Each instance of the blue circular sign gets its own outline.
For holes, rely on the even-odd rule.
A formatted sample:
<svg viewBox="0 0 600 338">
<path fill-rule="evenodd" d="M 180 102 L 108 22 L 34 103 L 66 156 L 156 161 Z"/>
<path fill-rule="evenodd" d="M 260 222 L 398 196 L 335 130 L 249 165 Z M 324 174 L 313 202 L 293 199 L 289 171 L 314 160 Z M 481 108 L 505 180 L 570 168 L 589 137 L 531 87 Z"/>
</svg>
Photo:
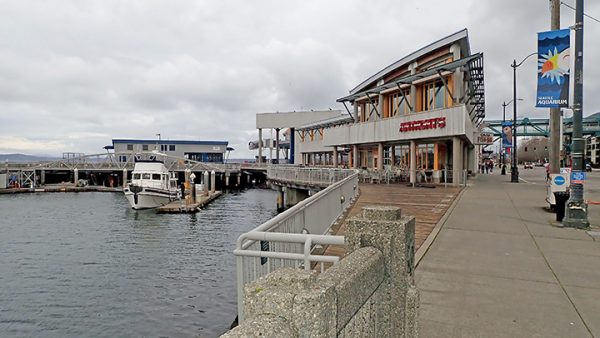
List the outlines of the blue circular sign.
<svg viewBox="0 0 600 338">
<path fill-rule="evenodd" d="M 561 185 L 565 184 L 565 178 L 562 176 L 556 176 L 554 179 L 554 183 L 557 185 Z"/>
</svg>

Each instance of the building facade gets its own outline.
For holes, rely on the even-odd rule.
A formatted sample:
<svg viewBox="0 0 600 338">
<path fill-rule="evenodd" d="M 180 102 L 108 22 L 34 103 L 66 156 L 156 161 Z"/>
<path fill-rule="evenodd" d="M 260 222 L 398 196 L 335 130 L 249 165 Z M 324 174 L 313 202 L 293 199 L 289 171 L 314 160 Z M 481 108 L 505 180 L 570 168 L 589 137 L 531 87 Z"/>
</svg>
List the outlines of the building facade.
<svg viewBox="0 0 600 338">
<path fill-rule="evenodd" d="M 476 147 L 478 127 L 485 116 L 483 58 L 481 53 L 471 54 L 467 30 L 465 29 L 435 42 L 401 59 L 368 78 L 350 91 L 349 95 L 336 100 L 346 107 L 348 115 L 306 124 L 296 130 L 296 136 L 299 140 L 298 155 L 304 164 L 318 164 L 375 170 L 390 170 L 401 169 L 409 172 L 411 182 L 416 182 L 418 173 L 426 175 L 434 182 L 449 181 L 460 184 L 465 171 L 475 172 L 478 161 Z"/>
<path fill-rule="evenodd" d="M 114 149 L 114 152 L 120 154 L 119 161 L 124 162 L 128 161 L 128 157 L 139 153 L 156 151 L 174 157 L 178 157 L 203 162 L 223 163 L 225 158 L 225 154 L 228 150 L 228 141 L 204 141 L 172 140 L 116 139 L 112 139 L 112 147 L 107 147 Z"/>
</svg>

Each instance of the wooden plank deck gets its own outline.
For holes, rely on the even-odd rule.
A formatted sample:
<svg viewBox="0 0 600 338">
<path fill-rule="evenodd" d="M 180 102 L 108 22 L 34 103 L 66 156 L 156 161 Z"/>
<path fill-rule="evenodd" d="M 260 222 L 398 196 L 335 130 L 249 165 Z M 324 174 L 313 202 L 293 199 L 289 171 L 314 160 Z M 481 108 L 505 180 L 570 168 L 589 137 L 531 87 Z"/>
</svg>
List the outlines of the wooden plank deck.
<svg viewBox="0 0 600 338">
<path fill-rule="evenodd" d="M 446 212 L 462 188 L 460 187 L 453 187 L 435 186 L 435 188 L 421 187 L 411 187 L 404 184 L 370 184 L 362 183 L 359 185 L 360 195 L 358 200 L 348 214 L 346 219 L 355 216 L 361 212 L 363 206 L 372 205 L 388 205 L 401 207 L 402 216 L 414 216 L 416 219 L 415 238 L 415 253 L 423 243 Z M 335 246 L 331 246 L 325 249 L 325 255 L 335 255 L 339 257 L 345 256 L 346 252 L 345 247 Z M 339 235 L 345 235 L 346 224 L 345 220 L 336 228 L 332 229 L 334 234 Z"/>
<path fill-rule="evenodd" d="M 222 191 L 217 191 L 209 195 L 199 196 L 196 203 L 192 203 L 186 204 L 185 200 L 178 200 L 171 202 L 168 204 L 157 208 L 157 213 L 161 214 L 168 213 L 195 213 L 199 211 L 203 207 L 208 204 L 222 195 Z"/>
</svg>

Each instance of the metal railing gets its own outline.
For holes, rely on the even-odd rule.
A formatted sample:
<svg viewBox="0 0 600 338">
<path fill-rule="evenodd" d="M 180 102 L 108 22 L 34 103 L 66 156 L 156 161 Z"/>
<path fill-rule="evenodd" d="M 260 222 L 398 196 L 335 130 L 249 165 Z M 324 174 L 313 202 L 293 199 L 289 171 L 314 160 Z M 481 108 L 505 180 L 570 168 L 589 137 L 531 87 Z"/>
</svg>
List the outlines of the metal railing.
<svg viewBox="0 0 600 338">
<path fill-rule="evenodd" d="M 357 173 L 359 171 L 352 169 L 317 168 L 304 168 L 281 166 L 267 168 L 267 178 L 271 180 L 276 180 L 281 182 L 285 182 L 310 186 L 327 186 L 339 181 Z"/>
<path fill-rule="evenodd" d="M 238 238 L 234 252 L 236 258 L 238 306 L 239 321 L 243 321 L 243 291 L 244 285 L 280 268 L 287 267 L 310 269 L 312 262 L 319 262 L 323 270 L 325 263 L 335 263 L 339 261 L 339 257 L 312 254 L 316 245 L 344 245 L 344 237 L 326 235 L 333 223 L 351 206 L 352 202 L 358 195 L 358 172 L 353 174 L 319 192 L 252 230 L 243 234 Z"/>
</svg>

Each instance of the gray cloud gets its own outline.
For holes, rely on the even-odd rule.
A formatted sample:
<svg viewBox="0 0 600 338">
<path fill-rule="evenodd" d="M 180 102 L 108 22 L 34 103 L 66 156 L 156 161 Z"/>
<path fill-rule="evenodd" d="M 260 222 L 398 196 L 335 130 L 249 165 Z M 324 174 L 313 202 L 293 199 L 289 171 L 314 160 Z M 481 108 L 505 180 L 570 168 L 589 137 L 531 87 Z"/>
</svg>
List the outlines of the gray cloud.
<svg viewBox="0 0 600 338">
<path fill-rule="evenodd" d="M 512 98 L 512 73 L 509 65 L 514 58 L 521 58 L 536 49 L 536 32 L 549 28 L 548 1 L 466 1 L 451 3 L 444 1 L 380 1 L 368 5 L 360 1 L 184 1 L 132 1 L 102 0 L 92 1 L 58 0 L 50 2 L 1 2 L 0 30 L 0 152 L 20 151 L 30 153 L 59 155 L 63 151 L 95 153 L 116 137 L 153 138 L 157 132 L 164 138 L 227 140 L 237 149 L 235 157 L 253 157 L 247 149 L 247 141 L 256 138 L 255 113 L 307 109 L 340 108 L 334 101 L 373 73 L 422 46 L 465 27 L 469 29 L 472 52 L 485 52 L 487 115 L 491 118 L 501 118 L 501 102 Z M 600 111 L 600 100 L 594 92 L 600 73 L 594 62 L 600 48 L 591 43 L 600 35 L 600 24 L 588 20 L 586 24 L 585 112 Z M 548 110 L 534 109 L 535 61 L 531 59 L 519 69 L 519 96 L 524 99 L 518 111 L 527 116 L 545 116 Z M 573 12 L 563 6 L 563 26 L 572 25 Z M 586 12 L 600 17 L 600 5 L 587 2 Z"/>
</svg>

